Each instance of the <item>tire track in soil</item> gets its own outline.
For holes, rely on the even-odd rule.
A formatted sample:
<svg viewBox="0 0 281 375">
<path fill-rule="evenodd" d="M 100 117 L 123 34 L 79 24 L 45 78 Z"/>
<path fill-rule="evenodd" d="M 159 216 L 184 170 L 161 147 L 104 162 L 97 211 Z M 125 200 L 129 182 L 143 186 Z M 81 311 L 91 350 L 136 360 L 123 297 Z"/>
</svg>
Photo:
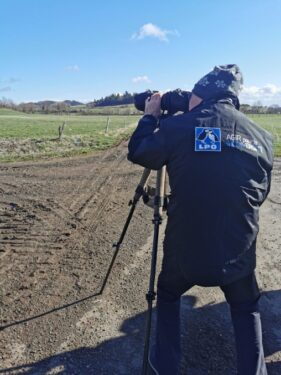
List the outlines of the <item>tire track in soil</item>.
<svg viewBox="0 0 281 375">
<path fill-rule="evenodd" d="M 38 265 L 43 262 L 44 255 L 47 246 L 49 261 L 53 250 L 59 249 L 55 242 L 57 232 L 48 222 L 47 218 L 42 217 L 38 211 L 42 209 L 47 212 L 51 217 L 51 209 L 47 209 L 44 205 L 26 201 L 23 205 L 14 202 L 19 202 L 19 197 L 13 197 L 12 203 L 4 204 L 2 203 L 1 207 L 4 208 L 1 217 L 0 230 L 1 238 L 0 242 L 1 252 L 7 258 L 8 267 L 13 266 L 18 274 L 23 274 L 28 270 L 22 266 L 22 259 L 28 255 L 34 257 L 33 261 Z M 27 290 L 28 288 L 26 284 L 20 287 Z M 7 269 L 3 268 L 1 273 L 7 272 Z M 33 277 L 33 270 L 29 276 Z M 38 255 L 42 249 L 43 253 Z"/>
<path fill-rule="evenodd" d="M 76 199 L 76 203 L 79 199 L 83 202 L 78 213 L 71 214 L 65 208 L 55 207 L 52 199 L 48 199 L 43 204 L 41 199 L 28 198 L 25 194 L 17 194 L 17 184 L 4 184 L 15 189 L 15 193 L 7 192 L 12 199 L 12 203 L 2 202 L 1 208 L 4 211 L 1 216 L 0 230 L 1 235 L 0 244 L 2 258 L 7 257 L 7 266 L 2 268 L 2 274 L 5 273 L 13 267 L 13 283 L 18 285 L 19 290 L 34 289 L 31 280 L 22 282 L 20 275 L 28 273 L 30 277 L 34 278 L 36 272 L 43 274 L 48 273 L 44 270 L 48 265 L 63 264 L 58 258 L 64 259 L 65 256 L 63 248 L 67 248 L 69 253 L 74 252 L 88 241 L 88 236 L 93 234 L 101 213 L 105 209 L 110 196 L 109 192 L 110 187 L 106 188 L 106 186 L 112 178 L 110 174 L 111 170 L 116 168 L 125 158 L 126 154 L 123 147 L 122 152 L 118 152 L 117 156 L 112 158 L 112 162 L 108 164 L 107 157 L 117 152 L 113 150 L 106 152 L 99 163 L 107 162 L 101 168 L 93 167 L 95 171 L 91 178 L 90 189 L 96 191 L 100 195 L 99 202 L 95 205 L 92 204 L 92 213 L 86 222 L 84 216 L 89 209 L 92 201 L 96 194 L 91 194 L 90 197 L 85 197 L 85 193 Z M 83 237 L 79 237 L 79 231 L 73 231 L 72 228 L 76 229 L 78 225 L 72 222 L 70 224 L 70 228 L 65 228 L 71 220 L 77 223 L 77 215 L 80 221 L 84 218 L 83 233 Z M 33 257 L 34 267 L 22 266 L 23 260 L 26 256 Z M 5 279 L 6 289 L 14 289 Z M 13 302 L 11 295 L 8 291 L 9 303 Z M 59 285 L 56 289 L 56 294 L 60 295 Z M 39 294 L 43 288 L 37 288 Z M 24 169 L 23 175 L 28 176 Z M 43 215 L 39 212 L 43 210 Z M 51 266 L 50 271 L 54 271 Z M 19 167 L 15 168 L 18 172 Z M 66 211 L 69 215 L 66 217 Z M 20 269 L 16 268 L 21 265 Z M 7 171 L 7 167 L 3 168 Z M 88 184 L 88 180 L 84 184 Z M 77 189 L 81 189 L 78 185 Z M 70 235 L 74 232 L 73 236 Z"/>
<path fill-rule="evenodd" d="M 119 154 L 112 158 L 111 163 L 109 163 L 109 158 L 110 154 L 103 157 L 101 162 L 105 163 L 100 170 L 95 168 L 93 176 L 88 184 L 87 189 L 94 192 L 84 198 L 84 201 L 74 213 L 74 217 L 78 220 L 83 223 L 81 234 L 77 231 L 73 231 L 64 242 L 64 246 L 68 247 L 68 255 L 62 259 L 61 264 L 67 272 L 71 273 L 77 278 L 75 284 L 78 291 L 92 278 L 92 264 L 91 259 L 96 255 L 91 249 L 96 230 L 101 223 L 101 219 L 105 212 L 109 212 L 112 205 L 112 198 L 114 195 L 122 177 L 115 176 L 114 171 L 117 171 L 120 166 L 124 161 L 127 153 L 123 150 Z M 94 275 L 96 281 L 94 287 L 98 290 L 99 283 L 102 279 L 103 272 L 100 271 L 106 270 L 107 262 L 103 261 L 99 261 L 99 275 Z M 73 260 L 77 258 L 78 251 L 79 253 L 79 270 L 83 270 L 83 274 L 80 272 L 72 272 L 73 264 Z M 111 257 L 112 253 L 107 251 L 106 257 Z M 80 187 L 78 189 L 83 191 L 84 186 Z M 110 184 L 114 178 L 114 185 Z M 93 290 L 93 285 L 91 282 L 91 290 Z M 109 243 L 108 249 L 112 249 Z M 85 272 L 89 268 L 89 273 Z M 78 203 L 77 199 L 74 205 Z M 86 275 L 89 275 L 88 280 Z"/>
</svg>

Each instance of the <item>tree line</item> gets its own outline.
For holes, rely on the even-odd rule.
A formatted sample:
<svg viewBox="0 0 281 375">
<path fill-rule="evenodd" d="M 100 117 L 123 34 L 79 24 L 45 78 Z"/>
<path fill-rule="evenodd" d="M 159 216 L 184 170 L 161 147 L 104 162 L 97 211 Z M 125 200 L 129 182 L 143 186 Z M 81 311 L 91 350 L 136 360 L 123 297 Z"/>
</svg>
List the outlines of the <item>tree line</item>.
<svg viewBox="0 0 281 375">
<path fill-rule="evenodd" d="M 134 97 L 135 93 L 130 93 L 126 91 L 122 94 L 118 93 L 114 93 L 108 96 L 95 100 L 94 101 L 87 104 L 88 107 L 110 106 L 119 105 L 124 105 L 133 104 L 134 102 Z"/>
<path fill-rule="evenodd" d="M 69 113 L 86 115 L 99 114 L 130 115 L 139 114 L 140 112 L 135 109 L 133 105 L 134 101 L 134 93 L 130 93 L 126 90 L 123 94 L 115 93 L 90 102 L 85 104 L 74 100 L 67 100 L 59 102 L 47 100 L 45 101 L 24 103 L 16 104 L 11 100 L 3 97 L 0 101 L 0 108 L 7 108 L 27 113 L 41 113 L 46 114 L 51 113 L 58 114 Z M 241 111 L 247 114 L 281 114 L 281 105 L 275 104 L 268 106 L 264 106 L 261 102 L 257 102 L 251 105 L 247 104 L 242 104 L 240 108 Z"/>
<path fill-rule="evenodd" d="M 110 95 L 92 101 L 85 104 L 85 103 L 80 102 L 72 100 L 58 101 L 54 101 L 48 100 L 36 102 L 31 102 L 16 104 L 11 100 L 3 97 L 0 101 L 0 108 L 7 108 L 27 113 L 42 113 L 46 114 L 51 113 L 71 113 L 92 114 L 95 108 L 95 113 L 99 113 L 98 108 L 106 107 L 111 106 L 126 106 L 134 104 L 134 93 L 130 93 L 126 91 L 122 94 L 118 93 L 114 93 Z M 130 108 L 127 114 L 134 114 L 139 112 Z M 106 110 L 101 108 L 101 114 L 105 114 Z M 124 115 L 125 109 L 118 111 L 123 113 L 119 113 Z"/>
<path fill-rule="evenodd" d="M 277 105 L 279 104 L 275 104 L 268 106 L 264 106 L 260 103 L 259 102 L 251 105 L 247 104 L 241 104 L 240 109 L 243 113 L 248 114 L 281 114 L 281 106 Z"/>
</svg>

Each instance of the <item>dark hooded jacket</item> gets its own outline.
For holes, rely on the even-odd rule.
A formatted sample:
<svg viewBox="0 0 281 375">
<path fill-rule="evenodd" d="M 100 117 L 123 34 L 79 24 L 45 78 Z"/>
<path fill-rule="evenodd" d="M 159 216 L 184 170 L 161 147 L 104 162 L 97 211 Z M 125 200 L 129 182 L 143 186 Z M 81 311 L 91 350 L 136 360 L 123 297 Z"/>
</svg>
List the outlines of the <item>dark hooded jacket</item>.
<svg viewBox="0 0 281 375">
<path fill-rule="evenodd" d="M 177 256 L 172 258 L 178 262 L 178 266 L 188 282 L 199 285 L 223 285 L 239 279 L 253 271 L 256 264 L 255 245 L 259 227 L 259 208 L 269 192 L 273 159 L 272 150 L 272 136 L 261 128 L 234 107 L 233 98 L 227 97 L 203 102 L 190 112 L 170 117 L 160 122 L 159 128 L 155 118 L 149 115 L 143 116 L 130 140 L 128 160 L 150 169 L 157 170 L 166 164 L 170 183 L 171 195 L 167 210 L 168 218 L 164 243 L 164 253 L 168 258 L 170 252 L 176 252 Z"/>
</svg>

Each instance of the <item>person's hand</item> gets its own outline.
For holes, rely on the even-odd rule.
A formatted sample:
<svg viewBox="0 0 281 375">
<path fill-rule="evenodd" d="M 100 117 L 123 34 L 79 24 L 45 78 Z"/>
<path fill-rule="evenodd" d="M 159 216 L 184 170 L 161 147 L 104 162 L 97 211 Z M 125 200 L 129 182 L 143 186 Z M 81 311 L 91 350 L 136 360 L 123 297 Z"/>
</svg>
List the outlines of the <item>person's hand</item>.
<svg viewBox="0 0 281 375">
<path fill-rule="evenodd" d="M 162 94 L 160 93 L 156 93 L 151 96 L 151 97 L 146 99 L 145 104 L 145 108 L 144 115 L 151 115 L 155 117 L 157 119 L 160 117 L 161 113 L 161 100 Z"/>
</svg>

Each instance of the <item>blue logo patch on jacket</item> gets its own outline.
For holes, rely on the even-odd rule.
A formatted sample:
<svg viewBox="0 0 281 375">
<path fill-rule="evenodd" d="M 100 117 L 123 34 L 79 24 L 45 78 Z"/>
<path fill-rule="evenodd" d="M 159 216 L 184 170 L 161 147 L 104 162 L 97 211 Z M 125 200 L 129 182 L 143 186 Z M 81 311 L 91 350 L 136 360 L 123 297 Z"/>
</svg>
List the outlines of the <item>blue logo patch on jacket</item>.
<svg viewBox="0 0 281 375">
<path fill-rule="evenodd" d="M 195 127 L 195 151 L 221 152 L 221 130 L 220 128 L 206 127 Z"/>
</svg>

